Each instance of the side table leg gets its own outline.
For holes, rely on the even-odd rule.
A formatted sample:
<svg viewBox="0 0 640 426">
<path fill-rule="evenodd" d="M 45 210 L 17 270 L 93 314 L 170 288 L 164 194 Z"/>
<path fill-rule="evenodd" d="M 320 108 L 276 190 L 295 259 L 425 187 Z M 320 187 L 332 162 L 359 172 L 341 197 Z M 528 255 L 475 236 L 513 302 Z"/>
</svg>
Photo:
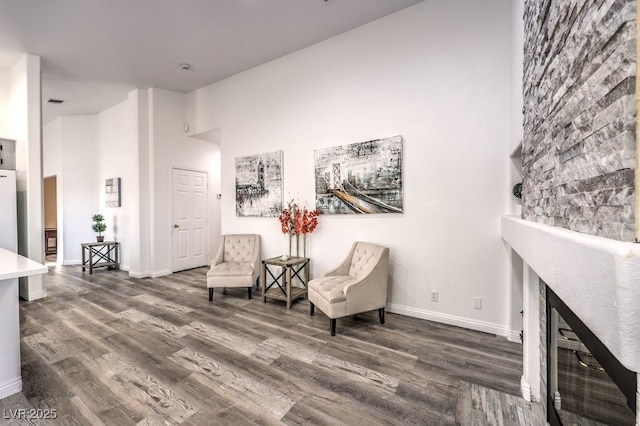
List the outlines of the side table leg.
<svg viewBox="0 0 640 426">
<path fill-rule="evenodd" d="M 84 272 L 86 270 L 85 267 L 86 263 L 85 254 L 85 248 L 86 247 L 82 246 L 82 271 Z"/>
<path fill-rule="evenodd" d="M 90 247 L 89 250 L 89 273 L 92 274 L 93 270 L 93 247 Z"/>
<path fill-rule="evenodd" d="M 287 309 L 291 309 L 291 279 L 292 281 L 291 272 L 292 266 L 287 266 L 286 269 L 286 290 L 287 294 L 286 297 Z"/>
<path fill-rule="evenodd" d="M 106 261 L 108 262 L 112 262 L 112 249 L 110 246 L 106 246 Z M 107 268 L 107 270 L 111 270 L 113 266 L 112 265 L 108 265 Z"/>
<path fill-rule="evenodd" d="M 266 295 L 265 291 L 266 287 L 266 266 L 263 262 L 261 272 L 261 276 L 262 292 L 261 290 L 263 304 L 264 303 L 266 303 Z"/>
<path fill-rule="evenodd" d="M 310 280 L 309 275 L 309 271 L 310 267 L 309 266 L 310 260 L 307 260 L 307 261 L 304 268 L 305 270 L 305 277 L 304 275 L 305 283 L 304 281 L 305 292 L 304 296 L 307 297 L 308 297 L 308 284 Z"/>
</svg>

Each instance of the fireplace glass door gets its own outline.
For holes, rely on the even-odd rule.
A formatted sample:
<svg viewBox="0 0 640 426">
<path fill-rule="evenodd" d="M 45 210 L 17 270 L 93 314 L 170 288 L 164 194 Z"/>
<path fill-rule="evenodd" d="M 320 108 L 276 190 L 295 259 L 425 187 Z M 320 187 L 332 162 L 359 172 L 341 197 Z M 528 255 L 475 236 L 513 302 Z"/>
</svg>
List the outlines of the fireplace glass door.
<svg viewBox="0 0 640 426">
<path fill-rule="evenodd" d="M 630 397 L 635 396 L 636 375 L 622 366 L 606 348 L 560 299 L 547 287 L 547 348 L 548 360 L 547 399 L 548 419 L 551 424 L 577 425 L 628 425 L 632 426 L 636 424 L 635 407 L 629 407 L 636 402 Z"/>
</svg>

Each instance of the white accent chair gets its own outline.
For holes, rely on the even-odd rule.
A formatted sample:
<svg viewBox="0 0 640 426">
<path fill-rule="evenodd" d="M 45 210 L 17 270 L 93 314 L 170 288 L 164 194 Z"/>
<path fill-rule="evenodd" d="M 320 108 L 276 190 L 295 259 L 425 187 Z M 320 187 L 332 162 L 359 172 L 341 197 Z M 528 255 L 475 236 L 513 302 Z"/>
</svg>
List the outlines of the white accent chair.
<svg viewBox="0 0 640 426">
<path fill-rule="evenodd" d="M 308 283 L 308 298 L 310 302 L 310 315 L 314 315 L 314 310 L 316 306 L 330 318 L 331 335 L 335 337 L 336 325 L 336 319 L 343 317 L 377 309 L 379 314 L 380 323 L 384 325 L 384 310 L 386 305 L 388 277 L 389 249 L 385 247 L 365 242 L 355 242 L 345 260 L 335 269 L 326 273 L 324 277 L 312 280 Z"/>
<path fill-rule="evenodd" d="M 212 260 L 210 269 L 207 273 L 207 285 L 209 292 L 209 301 L 213 300 L 214 288 L 220 287 L 224 289 L 228 287 L 236 288 L 239 287 L 248 287 L 248 298 L 251 299 L 253 285 L 258 283 L 258 278 L 260 274 L 260 235 L 254 234 L 229 234 L 227 235 L 222 235 L 216 257 Z"/>
</svg>

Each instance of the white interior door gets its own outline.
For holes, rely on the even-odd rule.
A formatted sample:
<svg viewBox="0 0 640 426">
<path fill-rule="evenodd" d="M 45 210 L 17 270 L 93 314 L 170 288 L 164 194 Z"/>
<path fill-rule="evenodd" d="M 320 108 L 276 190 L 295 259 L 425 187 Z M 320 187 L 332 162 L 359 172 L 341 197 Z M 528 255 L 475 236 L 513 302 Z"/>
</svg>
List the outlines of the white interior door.
<svg viewBox="0 0 640 426">
<path fill-rule="evenodd" d="M 181 169 L 173 169 L 173 201 L 172 206 L 173 228 L 172 266 L 174 272 L 197 267 L 209 265 L 209 236 L 208 203 L 208 177 L 207 173 Z"/>
</svg>

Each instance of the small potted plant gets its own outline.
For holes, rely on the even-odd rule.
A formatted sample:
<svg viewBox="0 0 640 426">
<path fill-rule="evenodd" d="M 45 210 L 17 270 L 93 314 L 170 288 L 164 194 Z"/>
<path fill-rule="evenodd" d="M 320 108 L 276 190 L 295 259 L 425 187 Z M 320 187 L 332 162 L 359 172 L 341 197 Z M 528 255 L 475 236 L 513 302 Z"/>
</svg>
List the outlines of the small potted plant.
<svg viewBox="0 0 640 426">
<path fill-rule="evenodd" d="M 515 206 L 515 213 L 518 217 L 522 215 L 522 182 L 518 182 L 520 183 L 516 183 L 512 189 L 512 193 L 517 200 Z"/>
<path fill-rule="evenodd" d="M 516 183 L 512 189 L 512 192 L 515 197 L 519 200 L 521 199 L 522 195 L 522 182 L 518 182 L 520 183 Z"/>
<path fill-rule="evenodd" d="M 104 241 L 104 237 L 102 234 L 102 232 L 106 231 L 107 227 L 105 222 L 103 221 L 105 220 L 103 215 L 99 214 L 96 214 L 92 216 L 93 223 L 92 228 L 94 232 L 98 233 L 97 240 L 98 242 L 102 242 Z"/>
</svg>

